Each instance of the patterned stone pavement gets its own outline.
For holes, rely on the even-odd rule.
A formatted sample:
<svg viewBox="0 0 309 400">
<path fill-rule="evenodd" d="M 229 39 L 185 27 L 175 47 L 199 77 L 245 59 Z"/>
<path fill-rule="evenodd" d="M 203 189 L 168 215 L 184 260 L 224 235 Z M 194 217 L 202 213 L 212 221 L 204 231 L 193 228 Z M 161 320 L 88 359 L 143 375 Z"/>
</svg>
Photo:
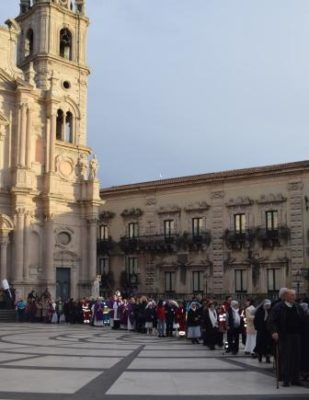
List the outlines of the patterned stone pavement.
<svg viewBox="0 0 309 400">
<path fill-rule="evenodd" d="M 134 333 L 116 332 L 106 328 L 95 328 L 87 326 L 49 325 L 37 324 L 0 324 L 0 400 L 85 400 L 89 399 L 118 400 L 148 399 L 161 400 L 234 399 L 309 399 L 309 387 L 293 387 L 276 389 L 272 365 L 262 364 L 244 355 L 232 356 L 223 355 L 221 350 L 210 351 L 201 345 L 193 345 L 182 339 L 175 339 L 151 337 Z"/>
</svg>

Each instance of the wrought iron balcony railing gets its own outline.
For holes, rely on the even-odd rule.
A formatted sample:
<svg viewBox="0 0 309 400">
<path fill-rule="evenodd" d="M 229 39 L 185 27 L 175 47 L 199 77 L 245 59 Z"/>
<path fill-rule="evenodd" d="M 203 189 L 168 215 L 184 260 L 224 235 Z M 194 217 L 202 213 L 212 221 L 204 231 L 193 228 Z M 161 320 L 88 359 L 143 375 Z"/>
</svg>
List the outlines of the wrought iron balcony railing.
<svg viewBox="0 0 309 400">
<path fill-rule="evenodd" d="M 255 237 L 254 230 L 250 229 L 247 229 L 243 231 L 239 231 L 229 230 L 227 229 L 224 233 L 223 238 L 228 248 L 234 249 L 235 250 L 239 250 L 243 248 L 249 248 L 250 246 L 253 242 Z"/>
<path fill-rule="evenodd" d="M 256 229 L 256 236 L 258 241 L 262 244 L 263 248 L 272 248 L 281 246 L 284 241 L 285 243 L 289 240 L 290 236 L 290 229 L 286 226 L 278 226 L 277 228 L 273 229 L 262 228 L 260 227 Z"/>
</svg>

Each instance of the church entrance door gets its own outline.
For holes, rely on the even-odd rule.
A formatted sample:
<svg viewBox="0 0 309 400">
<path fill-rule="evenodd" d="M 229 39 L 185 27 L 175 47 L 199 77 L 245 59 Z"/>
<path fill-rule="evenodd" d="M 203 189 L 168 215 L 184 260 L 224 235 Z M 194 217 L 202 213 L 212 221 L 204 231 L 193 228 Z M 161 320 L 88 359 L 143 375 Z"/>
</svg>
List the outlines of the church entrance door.
<svg viewBox="0 0 309 400">
<path fill-rule="evenodd" d="M 70 268 L 57 268 L 56 271 L 56 297 L 58 300 L 59 296 L 63 301 L 70 298 L 70 277 L 71 273 Z"/>
</svg>

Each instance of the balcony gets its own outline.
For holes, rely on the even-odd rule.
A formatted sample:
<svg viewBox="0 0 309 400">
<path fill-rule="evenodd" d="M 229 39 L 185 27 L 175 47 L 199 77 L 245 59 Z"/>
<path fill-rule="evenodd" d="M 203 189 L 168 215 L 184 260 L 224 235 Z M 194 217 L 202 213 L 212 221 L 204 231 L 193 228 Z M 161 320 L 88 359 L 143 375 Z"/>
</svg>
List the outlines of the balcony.
<svg viewBox="0 0 309 400">
<path fill-rule="evenodd" d="M 112 238 L 107 238 L 109 239 L 97 239 L 97 253 L 100 255 L 109 255 L 114 249 L 116 245 L 116 242 L 113 241 Z"/>
<path fill-rule="evenodd" d="M 194 251 L 205 250 L 209 245 L 211 241 L 211 235 L 210 231 L 205 231 L 198 234 L 193 235 L 185 232 L 177 241 L 177 244 L 178 250 L 185 250 Z"/>
<path fill-rule="evenodd" d="M 141 249 L 140 247 L 141 243 L 140 238 L 138 237 L 131 237 L 125 236 L 121 238 L 119 244 L 120 249 L 126 254 L 139 253 Z"/>
<path fill-rule="evenodd" d="M 263 248 L 269 248 L 280 247 L 284 241 L 285 244 L 289 239 L 290 237 L 290 229 L 286 226 L 279 226 L 275 229 L 271 229 L 263 228 L 260 227 L 256 229 L 256 236 L 259 242 L 262 244 Z"/>
<path fill-rule="evenodd" d="M 229 230 L 227 229 L 224 234 L 223 238 L 227 247 L 230 249 L 236 250 L 240 250 L 244 248 L 249 248 L 252 244 L 254 240 L 255 235 L 253 230 L 249 229 L 239 232 L 233 230 Z"/>
<path fill-rule="evenodd" d="M 163 235 L 146 235 L 144 236 L 139 236 L 135 238 L 123 237 L 120 242 L 119 245 L 122 251 L 127 254 L 134 253 L 172 253 L 176 251 L 176 245 L 177 235 L 171 235 L 167 236 Z"/>
</svg>

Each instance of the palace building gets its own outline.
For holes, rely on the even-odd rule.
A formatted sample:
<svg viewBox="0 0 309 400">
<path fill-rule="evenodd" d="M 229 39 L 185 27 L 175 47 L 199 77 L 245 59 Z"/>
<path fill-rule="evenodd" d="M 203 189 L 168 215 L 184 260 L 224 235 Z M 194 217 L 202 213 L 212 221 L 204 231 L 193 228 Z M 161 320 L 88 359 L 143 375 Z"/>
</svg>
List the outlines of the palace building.
<svg viewBox="0 0 309 400">
<path fill-rule="evenodd" d="M 309 243 L 309 161 L 214 173 L 113 187 L 101 190 L 101 195 L 105 202 L 101 209 L 98 235 L 98 273 L 102 275 L 102 291 L 107 290 L 112 286 L 133 292 L 170 295 L 190 295 L 194 293 L 219 296 L 230 293 L 239 297 L 249 295 L 276 295 L 280 287 L 292 286 L 301 294 L 308 293 Z"/>
<path fill-rule="evenodd" d="M 32 288 L 42 292 L 47 286 L 53 296 L 74 297 L 89 295 L 96 276 L 96 252 L 97 218 L 101 201 L 99 194 L 99 182 L 97 178 L 97 161 L 87 143 L 87 80 L 90 71 L 86 61 L 86 40 L 89 21 L 85 14 L 85 0 L 20 0 L 20 14 L 13 20 L 7 20 L 4 26 L 0 26 L 0 270 L 1 280 L 6 279 L 16 288 L 18 297 L 24 297 Z"/>
</svg>

